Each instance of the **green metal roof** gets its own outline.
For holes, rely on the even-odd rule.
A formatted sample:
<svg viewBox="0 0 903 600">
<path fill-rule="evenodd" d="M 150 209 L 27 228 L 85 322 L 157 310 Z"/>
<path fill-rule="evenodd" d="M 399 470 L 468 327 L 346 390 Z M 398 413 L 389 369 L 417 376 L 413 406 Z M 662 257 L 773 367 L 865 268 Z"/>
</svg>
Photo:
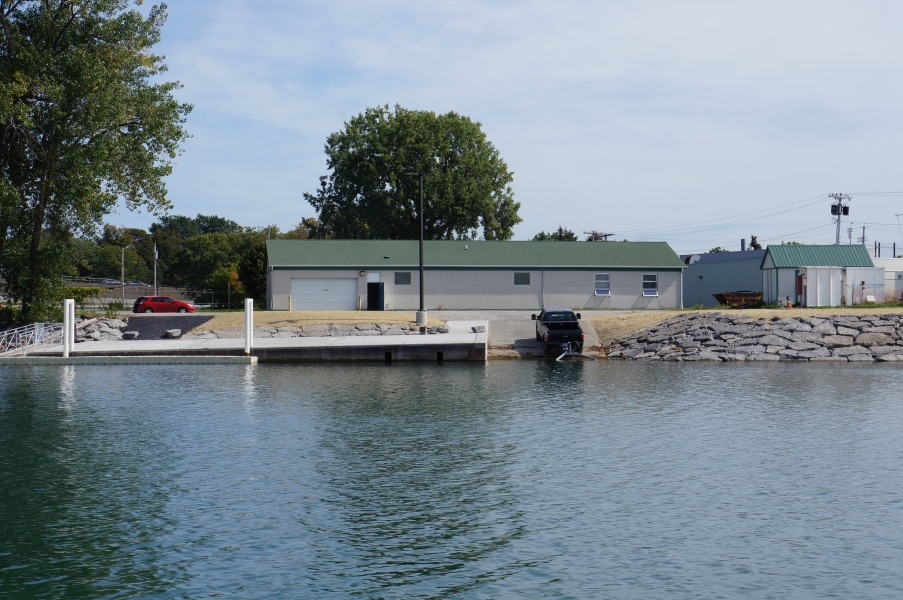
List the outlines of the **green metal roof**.
<svg viewBox="0 0 903 600">
<path fill-rule="evenodd" d="M 856 245 L 772 245 L 768 246 L 760 267 L 764 266 L 769 254 L 776 268 L 796 268 L 806 266 L 875 267 L 864 245 Z"/>
<path fill-rule="evenodd" d="M 588 242 L 482 241 L 426 241 L 424 245 L 424 264 L 430 267 L 472 267 L 476 268 L 509 267 L 525 268 L 590 267 L 685 268 L 684 264 L 666 242 Z M 348 267 L 352 268 L 411 267 L 419 265 L 418 240 L 267 240 L 268 265 L 274 267 Z"/>
</svg>

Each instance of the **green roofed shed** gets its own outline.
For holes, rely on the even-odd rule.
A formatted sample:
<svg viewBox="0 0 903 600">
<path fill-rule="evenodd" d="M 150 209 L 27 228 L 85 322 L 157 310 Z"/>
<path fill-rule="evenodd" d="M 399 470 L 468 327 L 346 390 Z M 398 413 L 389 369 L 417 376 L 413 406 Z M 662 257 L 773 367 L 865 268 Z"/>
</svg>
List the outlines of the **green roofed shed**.
<svg viewBox="0 0 903 600">
<path fill-rule="evenodd" d="M 762 268 L 796 268 L 806 266 L 814 267 L 823 266 L 850 267 L 875 267 L 864 245 L 769 245 L 762 260 Z"/>
</svg>

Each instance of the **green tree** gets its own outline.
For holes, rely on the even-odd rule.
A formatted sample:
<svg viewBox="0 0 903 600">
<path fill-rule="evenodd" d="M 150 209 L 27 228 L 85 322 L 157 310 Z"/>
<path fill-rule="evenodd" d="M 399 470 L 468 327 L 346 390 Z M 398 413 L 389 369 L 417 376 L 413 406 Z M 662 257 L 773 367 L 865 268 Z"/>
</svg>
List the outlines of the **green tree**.
<svg viewBox="0 0 903 600">
<path fill-rule="evenodd" d="M 171 172 L 171 164 L 186 136 L 182 123 L 191 106 L 178 103 L 172 94 L 180 85 L 159 80 L 166 66 L 150 49 L 159 41 L 166 5 L 154 6 L 145 18 L 125 0 L 0 0 L 0 241 L 0 270 L 8 295 L 22 301 L 22 319 L 36 319 L 53 312 L 63 290 L 61 276 L 74 268 L 73 233 L 90 234 L 119 201 L 131 210 L 141 207 L 157 213 L 169 207 L 163 178 Z"/>
<path fill-rule="evenodd" d="M 729 252 L 729 250 L 724 249 L 719 246 L 717 246 L 709 250 L 709 253 L 718 253 Z"/>
<path fill-rule="evenodd" d="M 397 105 L 393 111 L 387 106 L 369 109 L 346 122 L 344 129 L 329 136 L 325 148 L 330 175 L 320 177 L 320 186 L 315 194 L 305 193 L 305 198 L 318 212 L 321 229 L 318 236 L 345 239 L 415 239 L 419 237 L 419 180 L 407 173 L 426 172 L 424 184 L 424 234 L 427 239 L 475 239 L 480 233 L 484 239 L 511 239 L 512 227 L 521 221 L 511 187 L 513 175 L 477 122 L 453 112 L 439 115 L 432 112 L 408 110 Z"/>
<path fill-rule="evenodd" d="M 167 282 L 195 291 L 212 289 L 217 286 L 213 291 L 226 290 L 224 285 L 220 286 L 213 273 L 223 267 L 228 272 L 236 271 L 240 256 L 243 234 L 237 233 L 211 233 L 193 236 L 183 241 L 181 250 L 171 260 L 167 268 L 166 275 Z"/>
<path fill-rule="evenodd" d="M 533 241 L 578 241 L 578 236 L 572 231 L 560 226 L 557 230 L 550 233 L 541 232 L 532 237 Z"/>
</svg>

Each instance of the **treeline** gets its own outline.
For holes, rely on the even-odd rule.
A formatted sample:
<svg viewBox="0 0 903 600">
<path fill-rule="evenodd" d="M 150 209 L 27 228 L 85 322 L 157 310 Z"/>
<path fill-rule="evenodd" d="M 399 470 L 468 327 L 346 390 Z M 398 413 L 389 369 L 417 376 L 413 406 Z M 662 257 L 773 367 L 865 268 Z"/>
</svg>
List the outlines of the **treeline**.
<svg viewBox="0 0 903 600">
<path fill-rule="evenodd" d="M 193 218 L 179 215 L 162 217 L 147 230 L 106 225 L 100 234 L 92 238 L 74 239 L 75 261 L 77 276 L 120 279 L 124 249 L 125 280 L 153 283 L 155 242 L 158 255 L 157 266 L 157 284 L 186 288 L 193 291 L 210 290 L 217 292 L 230 290 L 233 305 L 240 306 L 245 296 L 263 300 L 266 294 L 265 273 L 266 253 L 265 244 L 267 239 L 307 239 L 315 233 L 318 224 L 315 219 L 306 219 L 289 231 L 282 231 L 275 225 L 267 227 L 245 227 L 223 217 L 199 215 Z"/>
</svg>

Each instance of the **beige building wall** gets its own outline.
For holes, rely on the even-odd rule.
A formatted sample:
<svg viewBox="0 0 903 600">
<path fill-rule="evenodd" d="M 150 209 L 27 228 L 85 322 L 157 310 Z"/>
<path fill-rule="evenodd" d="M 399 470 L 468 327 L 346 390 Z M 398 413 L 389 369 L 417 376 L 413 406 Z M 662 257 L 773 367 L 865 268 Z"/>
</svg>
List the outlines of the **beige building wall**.
<svg viewBox="0 0 903 600">
<path fill-rule="evenodd" d="M 597 271 L 553 271 L 533 270 L 515 271 L 530 274 L 530 285 L 514 285 L 514 270 L 425 270 L 426 291 L 425 302 L 427 310 L 446 309 L 537 309 L 545 307 L 644 309 L 673 308 L 681 305 L 681 272 L 648 270 L 622 271 L 601 269 Z M 377 272 L 384 285 L 385 301 L 389 309 L 415 310 L 419 308 L 419 271 L 415 268 L 362 272 L 357 270 L 276 269 L 269 271 L 267 279 L 268 299 L 267 306 L 272 310 L 288 310 L 292 278 L 357 278 L 359 303 L 366 308 L 367 278 Z M 594 273 L 609 273 L 611 296 L 596 296 L 594 292 Z M 658 274 L 658 297 L 642 296 L 643 274 Z M 395 271 L 411 273 L 411 285 L 395 285 Z"/>
</svg>

